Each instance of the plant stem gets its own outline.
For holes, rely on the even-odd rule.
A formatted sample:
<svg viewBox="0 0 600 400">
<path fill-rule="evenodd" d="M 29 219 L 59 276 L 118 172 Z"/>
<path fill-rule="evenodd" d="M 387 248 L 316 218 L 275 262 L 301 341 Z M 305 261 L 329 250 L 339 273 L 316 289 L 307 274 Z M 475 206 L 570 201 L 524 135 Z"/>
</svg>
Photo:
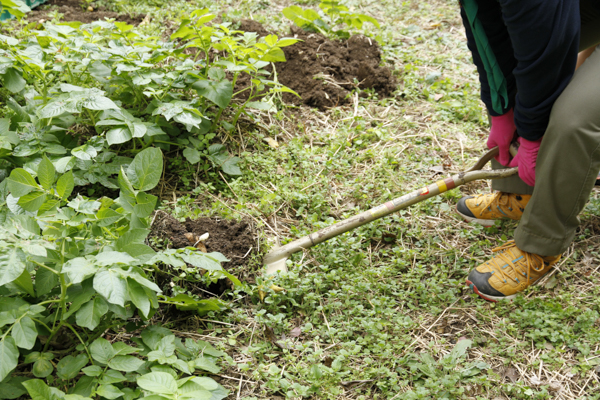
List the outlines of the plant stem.
<svg viewBox="0 0 600 400">
<path fill-rule="evenodd" d="M 57 275 L 59 275 L 59 272 L 45 265 L 34 260 L 31 260 L 32 262 L 40 267 L 44 268 L 52 272 Z"/>
<path fill-rule="evenodd" d="M 77 337 L 78 338 L 85 349 L 89 357 L 91 362 L 93 363 L 91 354 L 86 344 L 77 332 L 69 323 L 64 322 L 64 325 L 68 327 Z"/>
</svg>

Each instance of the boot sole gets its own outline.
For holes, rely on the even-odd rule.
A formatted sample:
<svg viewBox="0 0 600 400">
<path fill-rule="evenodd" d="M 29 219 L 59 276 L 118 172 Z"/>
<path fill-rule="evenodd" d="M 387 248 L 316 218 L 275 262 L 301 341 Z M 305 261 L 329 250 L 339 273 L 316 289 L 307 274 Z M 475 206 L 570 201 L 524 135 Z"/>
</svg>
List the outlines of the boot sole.
<svg viewBox="0 0 600 400">
<path fill-rule="evenodd" d="M 485 227 L 491 227 L 495 225 L 495 220 L 483 219 L 479 219 L 474 217 L 470 217 L 462 213 L 457 209 L 456 210 L 456 211 L 460 216 L 464 218 L 467 223 L 475 223 L 481 225 Z"/>
<path fill-rule="evenodd" d="M 500 296 L 492 296 L 481 293 L 478 289 L 471 281 L 467 280 L 466 279 L 466 283 L 470 288 L 473 292 L 483 299 L 490 302 L 497 302 L 503 300 L 510 300 L 514 299 L 517 295 L 516 294 L 512 295 L 499 297 Z"/>
</svg>

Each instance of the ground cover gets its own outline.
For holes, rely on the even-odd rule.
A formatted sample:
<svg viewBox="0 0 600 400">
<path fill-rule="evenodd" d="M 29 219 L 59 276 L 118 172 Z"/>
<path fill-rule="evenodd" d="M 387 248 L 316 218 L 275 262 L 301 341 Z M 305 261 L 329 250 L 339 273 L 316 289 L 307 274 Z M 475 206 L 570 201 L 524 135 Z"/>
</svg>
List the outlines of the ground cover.
<svg viewBox="0 0 600 400">
<path fill-rule="evenodd" d="M 194 391 L 192 398 L 437 399 L 599 399 L 598 204 L 596 192 L 585 211 L 577 238 L 556 271 L 513 303 L 487 304 L 468 292 L 463 282 L 470 269 L 490 257 L 490 249 L 511 237 L 516 224 L 507 222 L 488 229 L 464 224 L 451 210 L 462 194 L 489 190 L 487 182 L 476 182 L 357 229 L 289 259 L 289 273 L 269 281 L 261 276 L 262 257 L 276 241 L 287 242 L 470 166 L 483 151 L 487 125 L 477 94 L 478 86 L 454 2 L 348 2 L 349 13 L 374 17 L 380 28 L 366 20 L 360 30 L 343 24 L 331 29 L 332 16 L 310 21 L 317 32 L 304 33 L 289 27 L 290 2 L 125 1 L 92 3 L 92 9 L 128 16 L 144 15 L 138 26 L 95 24 L 89 44 L 83 27 L 41 29 L 39 19 L 60 22 L 60 11 L 4 28 L 4 35 L 18 38 L 18 45 L 3 36 L 3 73 L 2 149 L 4 226 L 9 228 L 0 239 L 11 260 L 0 259 L 3 277 L 12 274 L 16 279 L 2 284 L 0 295 L 12 301 L 1 305 L 3 361 L 18 358 L 14 375 L 0 385 L 0 396 L 14 399 L 25 392 L 20 382 L 35 377 L 26 387 L 33 398 L 69 398 L 46 387 L 95 398 L 138 398 L 144 392 L 171 399 Z M 313 50 L 317 61 L 290 71 L 315 70 L 316 79 L 302 79 L 321 102 L 298 101 L 279 84 L 292 88 L 300 72 L 274 78 L 281 53 L 290 60 Z M 381 50 L 354 78 L 336 74 L 342 69 L 359 70 L 351 58 L 331 56 L 352 48 L 347 32 L 361 33 L 360 42 Z M 220 29 L 210 30 L 215 46 L 207 47 L 201 20 L 212 14 L 230 29 L 252 25 L 259 34 L 276 33 L 270 42 Z M 395 91 L 363 86 L 375 65 L 396 85 Z M 105 276 L 127 285 L 120 295 L 102 289 Z M 235 97 L 237 75 L 241 81 L 252 73 L 251 88 Z M 35 215 L 61 231 L 59 236 L 31 223 Z M 296 6 L 318 10 L 319 1 L 300 1 Z M 249 53 L 270 60 L 263 66 L 242 55 Z M 296 34 L 305 41 L 298 44 L 276 42 Z M 8 377 L 14 367 L 3 362 L 0 372 Z M 224 55 L 225 46 L 236 46 L 235 58 Z M 164 168 L 154 168 L 160 153 Z M 65 49 L 78 51 L 70 61 Z M 40 46 L 47 58 L 34 56 Z M 32 304 L 23 312 L 21 300 Z"/>
</svg>

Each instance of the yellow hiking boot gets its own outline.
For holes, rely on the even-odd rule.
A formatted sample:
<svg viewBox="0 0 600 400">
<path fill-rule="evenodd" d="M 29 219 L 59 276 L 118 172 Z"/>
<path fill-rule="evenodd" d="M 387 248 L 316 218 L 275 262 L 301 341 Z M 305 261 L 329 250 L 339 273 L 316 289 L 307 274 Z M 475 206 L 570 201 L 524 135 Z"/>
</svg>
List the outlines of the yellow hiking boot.
<svg viewBox="0 0 600 400">
<path fill-rule="evenodd" d="M 468 222 L 474 222 L 487 227 L 494 225 L 495 220 L 500 219 L 507 219 L 520 220 L 524 210 L 532 195 L 524 195 L 500 192 L 485 194 L 474 196 L 467 196 L 460 199 L 456 207 L 459 214 Z"/>
<path fill-rule="evenodd" d="M 505 244 L 492 250 L 497 253 L 493 258 L 472 270 L 467 278 L 466 282 L 474 292 L 484 299 L 493 302 L 504 299 L 511 299 L 544 276 L 561 257 L 561 255 L 544 257 L 518 249 L 514 241 L 510 241 Z"/>
</svg>

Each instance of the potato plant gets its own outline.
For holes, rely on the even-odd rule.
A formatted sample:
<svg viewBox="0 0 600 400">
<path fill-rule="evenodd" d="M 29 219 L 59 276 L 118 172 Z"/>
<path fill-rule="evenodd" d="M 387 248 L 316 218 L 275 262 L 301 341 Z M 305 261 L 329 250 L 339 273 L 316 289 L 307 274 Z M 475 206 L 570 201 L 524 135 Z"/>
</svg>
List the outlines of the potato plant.
<svg viewBox="0 0 600 400">
<path fill-rule="evenodd" d="M 191 164 L 203 162 L 203 169 L 218 168 L 231 175 L 240 175 L 239 158 L 229 156 L 224 146 L 210 147 L 219 129 L 231 130 L 249 109 L 271 110 L 277 93 L 292 91 L 269 77 L 271 73 L 264 68 L 275 62 L 286 61 L 281 48 L 296 43 L 296 39 L 280 39 L 273 35 L 258 39 L 256 34 L 230 30 L 230 24 L 207 24 L 215 17 L 205 9 L 193 12 L 167 42 L 137 33 L 132 25 L 99 21 L 85 25 L 77 23 L 58 25 L 47 24 L 27 39 L 18 39 L 0 35 L 0 76 L 4 86 L 13 96 L 6 99 L 12 114 L 0 124 L 0 166 L 6 174 L 15 167 L 32 168 L 45 154 L 61 174 L 72 170 L 76 186 L 98 183 L 112 189 L 118 189 L 117 176 L 120 166 L 129 164 L 132 156 L 149 147 L 158 147 L 167 150 L 180 149 Z M 242 73 L 250 76 L 250 85 L 234 93 L 237 79 Z M 74 130 L 77 126 L 86 132 L 86 143 L 81 145 Z"/>
<path fill-rule="evenodd" d="M 213 380 L 190 376 L 197 368 L 212 371 L 217 369 L 213 359 L 199 355 L 198 345 L 191 342 L 176 349 L 175 338 L 168 330 L 159 331 L 160 338 L 148 339 L 143 334 L 139 349 L 121 343 L 111 343 L 98 337 L 105 331 L 125 326 L 136 313 L 141 322 L 149 320 L 162 302 L 201 313 L 223 308 L 219 300 L 200 300 L 181 294 L 173 298 L 165 295 L 151 279 L 154 274 L 161 273 L 158 264 L 175 266 L 190 265 L 197 269 L 223 274 L 237 280 L 222 269 L 220 263 L 227 260 L 221 253 L 205 254 L 190 248 L 156 252 L 144 243 L 148 233 L 149 217 L 155 209 L 157 198 L 146 192 L 155 187 L 161 177 L 162 152 L 155 148 L 147 148 L 137 154 L 127 168 L 122 167 L 117 175 L 120 194 L 116 201 L 108 198 L 92 199 L 72 195 L 75 184 L 73 171 L 59 175 L 50 159 L 44 155 L 32 174 L 23 168 L 15 168 L 5 181 L 8 194 L 5 198 L 6 207 L 0 213 L 0 380 L 0 388 L 14 381 L 10 376 L 20 361 L 32 365 L 32 374 L 38 378 L 47 378 L 55 369 L 65 385 L 79 377 L 69 396 L 39 380 L 15 381 L 18 387 L 24 386 L 33 399 L 79 399 L 97 395 L 107 398 L 138 398 L 144 393 L 155 394 L 157 399 L 194 398 L 211 398 L 210 391 L 220 388 Z M 148 359 L 140 359 L 129 354 L 139 353 Z M 120 372 L 138 373 L 124 378 Z M 203 395 L 188 395 L 197 391 L 205 391 Z M 54 364 L 57 355 L 67 355 Z"/>
</svg>

